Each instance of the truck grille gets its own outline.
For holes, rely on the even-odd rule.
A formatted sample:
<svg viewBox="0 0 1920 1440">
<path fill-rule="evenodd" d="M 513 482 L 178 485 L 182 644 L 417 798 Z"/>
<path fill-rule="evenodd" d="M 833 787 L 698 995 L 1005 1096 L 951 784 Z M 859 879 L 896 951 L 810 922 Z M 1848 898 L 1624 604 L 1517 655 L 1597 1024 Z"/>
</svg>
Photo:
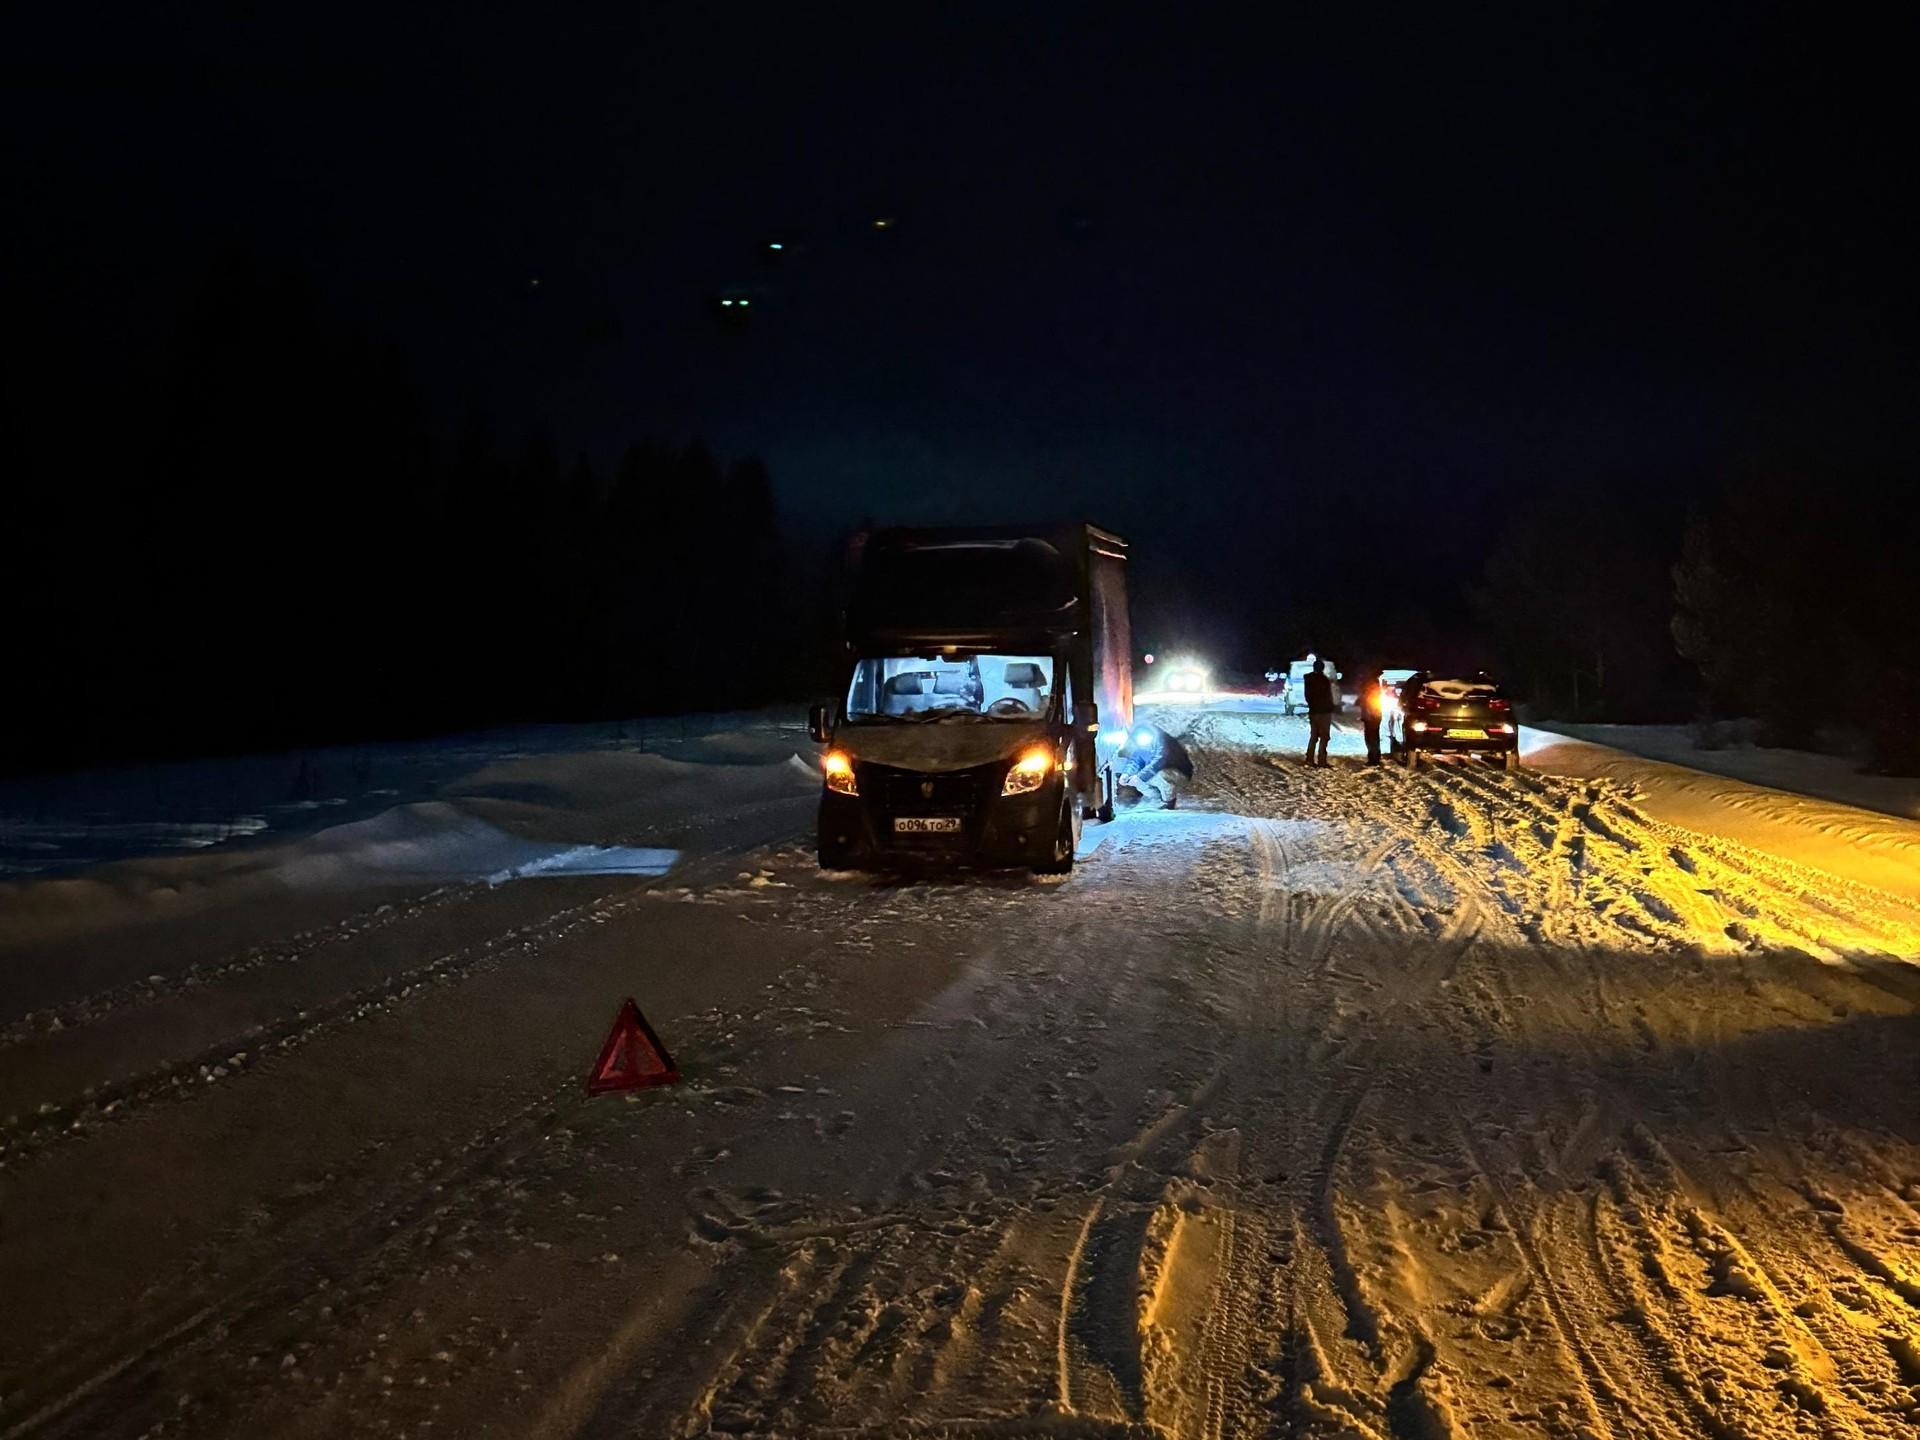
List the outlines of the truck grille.
<svg viewBox="0 0 1920 1440">
<path fill-rule="evenodd" d="M 995 764 L 951 772 L 927 773 L 879 765 L 862 766 L 858 779 L 863 794 L 870 794 L 879 813 L 889 816 L 935 815 L 973 817 L 982 809 L 988 786 L 994 782 L 1002 768 Z"/>
</svg>

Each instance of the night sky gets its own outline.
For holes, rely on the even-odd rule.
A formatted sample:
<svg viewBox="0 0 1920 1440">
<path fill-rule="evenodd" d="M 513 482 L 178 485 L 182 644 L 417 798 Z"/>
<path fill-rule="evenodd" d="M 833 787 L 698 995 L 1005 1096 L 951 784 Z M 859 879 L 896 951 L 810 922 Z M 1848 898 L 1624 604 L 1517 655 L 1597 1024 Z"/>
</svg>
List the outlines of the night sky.
<svg viewBox="0 0 1920 1440">
<path fill-rule="evenodd" d="M 1398 621 L 1373 590 L 1384 569 L 1431 587 L 1444 614 L 1463 613 L 1443 577 L 1472 570 L 1498 517 L 1543 490 L 1692 497 L 1726 466 L 1822 459 L 1873 464 L 1911 453 L 1912 253 L 1905 38 L 1818 7 L 1529 7 L 1261 7 L 1259 23 L 1184 7 L 788 7 L 629 7 L 593 26 L 551 11 L 427 20 L 326 8 L 234 18 L 88 15 L 8 47 L 7 304 L 53 337 L 47 364 L 111 397 L 149 382 L 192 286 L 214 256 L 237 251 L 306 276 L 339 321 L 397 345 L 448 428 L 478 407 L 508 435 L 538 425 L 603 462 L 648 434 L 766 457 L 792 534 L 824 538 L 861 519 L 935 521 L 1087 515 L 1130 536 L 1159 628 L 1252 655 L 1307 598 L 1352 595 L 1362 614 Z"/>
</svg>

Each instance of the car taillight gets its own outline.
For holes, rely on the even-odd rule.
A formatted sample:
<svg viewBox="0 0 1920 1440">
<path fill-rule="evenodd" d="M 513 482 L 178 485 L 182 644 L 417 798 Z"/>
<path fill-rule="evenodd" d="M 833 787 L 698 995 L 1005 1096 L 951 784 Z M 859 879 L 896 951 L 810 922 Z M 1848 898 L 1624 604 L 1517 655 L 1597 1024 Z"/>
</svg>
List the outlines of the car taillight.
<svg viewBox="0 0 1920 1440">
<path fill-rule="evenodd" d="M 1488 702 L 1490 711 L 1503 712 L 1509 711 L 1511 707 L 1509 701 L 1503 698 L 1494 698 Z"/>
</svg>

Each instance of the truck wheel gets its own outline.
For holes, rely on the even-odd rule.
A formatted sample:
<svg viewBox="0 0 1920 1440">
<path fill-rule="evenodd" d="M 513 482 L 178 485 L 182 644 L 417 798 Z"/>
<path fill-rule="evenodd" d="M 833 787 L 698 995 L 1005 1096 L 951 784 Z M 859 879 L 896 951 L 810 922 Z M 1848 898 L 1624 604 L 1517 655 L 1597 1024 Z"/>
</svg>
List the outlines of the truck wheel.
<svg viewBox="0 0 1920 1440">
<path fill-rule="evenodd" d="M 1080 833 L 1079 806 L 1070 792 L 1064 797 L 1059 822 L 1048 859 L 1032 868 L 1035 874 L 1064 875 L 1072 871 Z"/>
</svg>

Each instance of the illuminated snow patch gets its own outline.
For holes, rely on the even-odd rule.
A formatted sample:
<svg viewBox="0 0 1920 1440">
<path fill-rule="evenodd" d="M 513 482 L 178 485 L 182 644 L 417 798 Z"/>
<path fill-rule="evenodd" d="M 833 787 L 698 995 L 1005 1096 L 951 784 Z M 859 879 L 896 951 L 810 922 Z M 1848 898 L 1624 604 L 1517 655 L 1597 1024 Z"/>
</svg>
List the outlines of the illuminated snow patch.
<svg viewBox="0 0 1920 1440">
<path fill-rule="evenodd" d="M 680 856 L 677 850 L 660 848 L 578 845 L 533 858 L 486 876 L 488 885 L 498 885 L 514 879 L 554 876 L 594 876 L 617 875 L 660 876 L 667 874 Z"/>
</svg>

